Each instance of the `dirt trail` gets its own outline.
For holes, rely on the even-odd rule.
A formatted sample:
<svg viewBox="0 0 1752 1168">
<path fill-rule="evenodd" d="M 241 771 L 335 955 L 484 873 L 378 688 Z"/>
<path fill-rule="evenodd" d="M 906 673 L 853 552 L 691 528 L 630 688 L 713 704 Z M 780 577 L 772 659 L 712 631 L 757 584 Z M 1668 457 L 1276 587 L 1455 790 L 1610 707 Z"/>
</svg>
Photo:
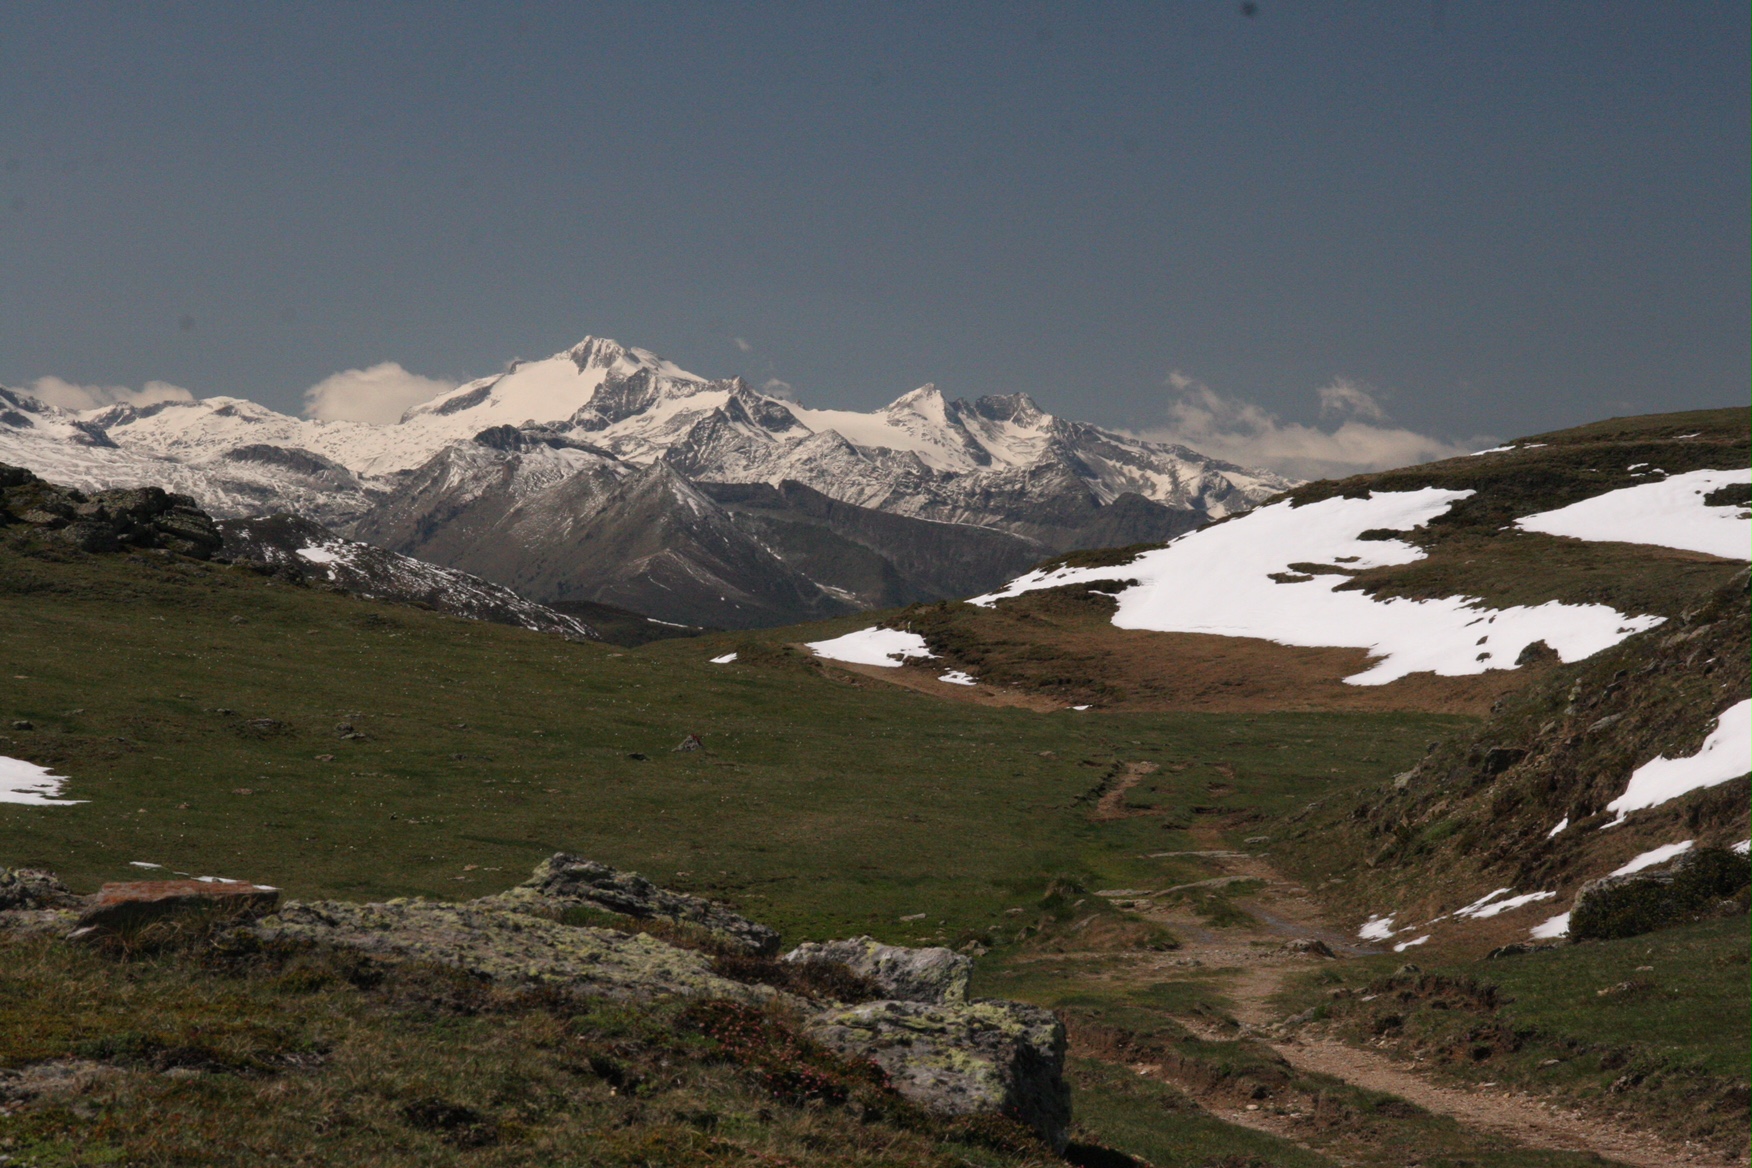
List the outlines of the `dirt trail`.
<svg viewBox="0 0 1752 1168">
<path fill-rule="evenodd" d="M 1156 812 L 1130 809 L 1126 806 L 1126 794 L 1147 776 L 1160 770 L 1157 763 L 1148 761 L 1126 762 L 1116 783 L 1099 798 L 1093 818 L 1098 821 L 1110 821 L 1142 814 L 1156 814 Z"/>
<path fill-rule="evenodd" d="M 1325 1038 L 1286 1035 L 1277 1029 L 1281 1019 L 1271 1000 L 1289 975 L 1309 968 L 1318 958 L 1285 950 L 1282 942 L 1299 937 L 1322 941 L 1339 958 L 1370 951 L 1326 922 L 1307 888 L 1283 877 L 1264 856 L 1225 850 L 1214 832 L 1198 832 L 1191 855 L 1216 870 L 1217 877 L 1241 877 L 1263 881 L 1261 892 L 1235 902 L 1259 922 L 1255 927 L 1211 929 L 1186 910 L 1156 905 L 1146 899 L 1130 901 L 1132 910 L 1172 926 L 1184 944 L 1161 964 L 1235 971 L 1222 983 L 1244 1035 L 1266 1044 L 1298 1070 L 1335 1077 L 1362 1088 L 1394 1095 L 1427 1111 L 1452 1118 L 1468 1129 L 1513 1140 L 1528 1147 L 1596 1154 L 1638 1168 L 1690 1165 L 1700 1168 L 1743 1168 L 1745 1160 L 1727 1159 L 1703 1147 L 1680 1148 L 1653 1136 L 1559 1107 L 1522 1092 L 1442 1084 L 1383 1054 Z M 1306 1144 L 1296 1115 L 1281 1115 L 1216 1095 L 1197 1083 L 1178 1083 L 1224 1120 Z M 1235 1031 L 1182 1016 L 1176 1020 L 1206 1039 L 1234 1039 Z M 1170 1078 L 1154 1066 L 1137 1066 L 1134 1071 Z M 1154 976 L 1172 975 L 1164 968 L 1151 971 Z"/>
</svg>

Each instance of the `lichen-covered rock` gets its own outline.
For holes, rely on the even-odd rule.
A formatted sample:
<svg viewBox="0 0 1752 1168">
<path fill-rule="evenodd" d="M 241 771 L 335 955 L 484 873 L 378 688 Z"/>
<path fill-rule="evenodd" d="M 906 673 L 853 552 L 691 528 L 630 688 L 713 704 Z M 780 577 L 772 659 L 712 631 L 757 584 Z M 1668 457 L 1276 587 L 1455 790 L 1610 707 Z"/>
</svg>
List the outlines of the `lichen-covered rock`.
<svg viewBox="0 0 1752 1168">
<path fill-rule="evenodd" d="M 19 910 L 63 909 L 79 907 L 83 900 L 63 884 L 50 872 L 31 869 L 0 869 L 0 911 Z"/>
<path fill-rule="evenodd" d="M 803 944 L 784 956 L 784 962 L 842 964 L 874 983 L 888 999 L 936 1004 L 964 1004 L 972 968 L 972 959 L 942 947 L 914 948 L 885 945 L 863 935 L 855 939 Z"/>
<path fill-rule="evenodd" d="M 350 949 L 383 959 L 427 961 L 458 968 L 485 979 L 504 982 L 529 981 L 555 983 L 581 993 L 624 999 L 647 999 L 676 996 L 761 1000 L 774 995 L 769 987 L 744 985 L 714 974 L 707 957 L 640 934 L 630 935 L 610 930 L 569 926 L 484 900 L 459 904 L 400 898 L 385 903 L 289 902 L 254 927 L 255 936 L 267 941 L 301 941 Z"/>
<path fill-rule="evenodd" d="M 733 949 L 760 956 L 772 956 L 778 952 L 780 935 L 770 927 L 753 922 L 717 902 L 660 888 L 637 873 L 620 871 L 604 864 L 565 853 L 557 853 L 537 866 L 530 880 L 480 903 L 498 903 L 509 907 L 552 911 L 575 907 L 590 907 L 639 919 L 661 919 L 702 928 L 714 934 Z"/>
<path fill-rule="evenodd" d="M 949 1114 L 1001 1113 L 1031 1127 L 1058 1153 L 1067 1145 L 1071 1095 L 1062 1075 L 1066 1044 L 1064 1027 L 1049 1010 L 1013 1002 L 985 1001 L 948 1005 L 900 1001 L 883 1001 L 826 1011 L 807 1024 L 809 1036 L 845 1054 L 866 1058 L 882 1067 L 899 1093 L 931 1111 Z"/>
<path fill-rule="evenodd" d="M 1720 904 L 1747 888 L 1752 872 L 1748 859 L 1724 848 L 1704 848 L 1686 853 L 1668 866 L 1617 876 L 1609 876 L 1583 884 L 1571 909 L 1569 935 L 1572 940 L 1607 939 L 1633 936 L 1710 915 Z"/>
</svg>

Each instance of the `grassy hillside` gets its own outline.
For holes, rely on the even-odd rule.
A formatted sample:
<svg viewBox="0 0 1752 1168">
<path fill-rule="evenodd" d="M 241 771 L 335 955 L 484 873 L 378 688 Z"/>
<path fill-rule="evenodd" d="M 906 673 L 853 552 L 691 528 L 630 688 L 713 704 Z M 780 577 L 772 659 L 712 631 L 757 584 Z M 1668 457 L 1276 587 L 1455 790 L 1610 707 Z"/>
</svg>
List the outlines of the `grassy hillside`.
<svg viewBox="0 0 1752 1168">
<path fill-rule="evenodd" d="M 156 556 L 90 555 L 16 544 L 0 552 L 0 750 L 70 776 L 65 795 L 87 803 L 53 808 L 0 805 L 6 864 L 52 867 L 79 888 L 141 874 L 130 862 L 275 883 L 295 896 L 474 896 L 516 883 L 539 858 L 565 848 L 739 903 L 798 939 L 866 932 L 894 940 L 979 934 L 1062 872 L 1104 885 L 1160 875 L 1174 864 L 1138 856 L 1183 847 L 1195 806 L 1269 819 L 1310 798 L 1401 770 L 1457 723 L 1440 717 L 1267 714 L 1237 719 L 1188 714 L 1052 715 L 942 703 L 892 687 L 833 678 L 791 654 L 714 667 L 706 641 L 664 641 L 626 652 L 287 586 L 235 568 Z M 1092 825 L 1086 799 L 1127 759 L 1220 763 L 1245 777 L 1221 800 L 1183 797 L 1154 818 Z M 704 751 L 673 752 L 687 734 L 701 735 Z"/>
</svg>

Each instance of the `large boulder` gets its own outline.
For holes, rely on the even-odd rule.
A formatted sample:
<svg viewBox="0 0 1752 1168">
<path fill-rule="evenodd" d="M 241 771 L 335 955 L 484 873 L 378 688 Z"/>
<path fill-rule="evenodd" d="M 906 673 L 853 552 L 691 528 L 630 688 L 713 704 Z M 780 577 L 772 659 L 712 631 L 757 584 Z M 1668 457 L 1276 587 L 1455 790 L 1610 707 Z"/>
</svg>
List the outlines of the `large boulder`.
<svg viewBox="0 0 1752 1168">
<path fill-rule="evenodd" d="M 1569 935 L 1572 940 L 1607 939 L 1632 936 L 1693 920 L 1717 911 L 1721 904 L 1747 888 L 1752 871 L 1747 858 L 1724 848 L 1704 848 L 1686 853 L 1668 866 L 1598 879 L 1583 885 L 1571 909 Z"/>
<path fill-rule="evenodd" d="M 1014 1002 L 986 1001 L 948 1005 L 908 1001 L 881 1001 L 830 1010 L 813 1018 L 806 1028 L 811 1038 L 847 1055 L 869 1059 L 882 1067 L 899 1093 L 931 1111 L 952 1115 L 999 1113 L 1028 1125 L 1058 1153 L 1067 1146 L 1071 1095 L 1063 1077 L 1066 1042 L 1064 1027 L 1051 1011 Z"/>
<path fill-rule="evenodd" d="M 240 881 L 173 880 L 109 883 L 102 886 L 98 893 L 87 901 L 77 923 L 81 930 L 123 931 L 171 916 L 196 914 L 243 919 L 258 917 L 272 910 L 279 900 L 279 889 Z"/>
<path fill-rule="evenodd" d="M 882 944 L 865 935 L 855 939 L 802 944 L 783 957 L 785 962 L 801 964 L 842 964 L 875 984 L 887 999 L 936 1004 L 964 1004 L 972 968 L 972 959 L 942 947 L 912 948 Z"/>
<path fill-rule="evenodd" d="M 540 863 L 529 881 L 487 900 L 531 910 L 561 911 L 583 906 L 638 919 L 659 919 L 705 929 L 730 949 L 759 956 L 772 956 L 778 953 L 780 936 L 775 929 L 749 920 L 718 902 L 661 888 L 640 875 L 562 852 Z"/>
<path fill-rule="evenodd" d="M 460 904 L 401 898 L 383 903 L 291 902 L 253 927 L 255 935 L 265 941 L 292 941 L 339 947 L 389 961 L 425 961 L 461 969 L 484 979 L 502 982 L 536 981 L 557 984 L 576 992 L 627 1000 L 676 996 L 763 1000 L 773 997 L 771 988 L 741 984 L 713 973 L 708 955 L 674 946 L 646 935 L 566 925 L 485 899 Z"/>
</svg>

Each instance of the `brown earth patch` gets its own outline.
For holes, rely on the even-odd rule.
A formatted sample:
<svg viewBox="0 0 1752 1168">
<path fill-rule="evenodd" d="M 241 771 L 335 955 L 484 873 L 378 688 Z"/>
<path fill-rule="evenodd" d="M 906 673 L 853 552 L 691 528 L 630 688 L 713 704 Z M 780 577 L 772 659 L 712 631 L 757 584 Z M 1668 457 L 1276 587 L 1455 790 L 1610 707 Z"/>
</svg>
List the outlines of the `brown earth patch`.
<svg viewBox="0 0 1752 1168">
<path fill-rule="evenodd" d="M 978 610 L 968 621 L 981 636 L 976 654 L 893 668 L 833 663 L 834 667 L 947 700 L 1051 712 L 1082 705 L 1113 712 L 1197 711 L 1213 713 L 1387 711 L 1482 715 L 1504 694 L 1533 681 L 1538 665 L 1462 677 L 1416 674 L 1385 685 L 1349 685 L 1343 679 L 1369 669 L 1370 656 L 1362 649 L 1289 647 L 1261 639 L 1117 629 L 1104 618 L 1037 619 L 1021 630 L 1008 612 Z M 976 686 L 953 685 L 936 680 L 948 668 L 962 668 L 982 679 Z"/>
</svg>

